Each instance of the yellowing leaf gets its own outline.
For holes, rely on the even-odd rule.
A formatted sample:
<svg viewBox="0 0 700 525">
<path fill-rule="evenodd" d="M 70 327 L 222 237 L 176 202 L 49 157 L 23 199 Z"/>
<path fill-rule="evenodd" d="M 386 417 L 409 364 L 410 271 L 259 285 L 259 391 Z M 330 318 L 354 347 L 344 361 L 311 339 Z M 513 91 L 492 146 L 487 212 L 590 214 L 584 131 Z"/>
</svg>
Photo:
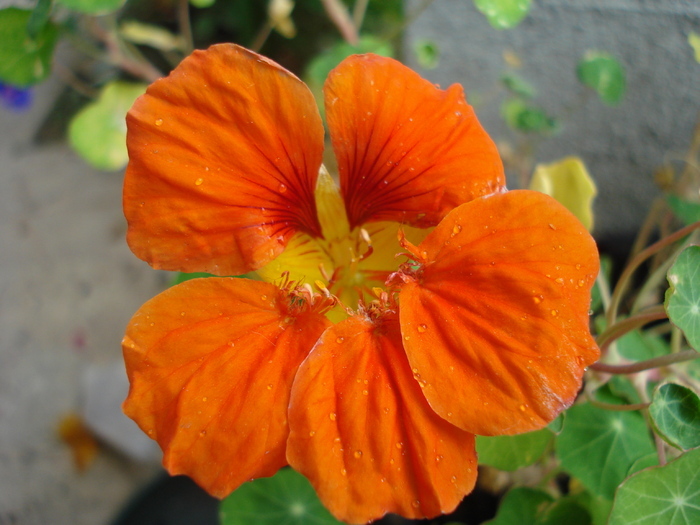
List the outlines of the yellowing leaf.
<svg viewBox="0 0 700 525">
<path fill-rule="evenodd" d="M 273 28 L 279 33 L 286 38 L 293 38 L 296 34 L 296 29 L 290 14 L 294 8 L 294 0 L 271 0 L 268 9 L 268 15 Z"/>
<path fill-rule="evenodd" d="M 119 31 L 120 35 L 126 40 L 136 44 L 149 46 L 164 51 L 171 51 L 183 48 L 183 38 L 175 35 L 169 31 L 161 27 L 136 21 L 127 21 L 121 24 Z"/>
<path fill-rule="evenodd" d="M 688 42 L 694 51 L 694 56 L 696 61 L 700 64 L 700 34 L 692 32 L 688 36 Z"/>
<path fill-rule="evenodd" d="M 597 191 L 596 185 L 590 176 L 582 160 L 577 157 L 567 157 L 560 161 L 550 164 L 541 164 L 536 166 L 534 174 L 530 184 L 530 189 L 550 195 L 562 204 L 578 218 L 589 231 L 593 229 L 593 220 L 592 203 Z"/>
</svg>

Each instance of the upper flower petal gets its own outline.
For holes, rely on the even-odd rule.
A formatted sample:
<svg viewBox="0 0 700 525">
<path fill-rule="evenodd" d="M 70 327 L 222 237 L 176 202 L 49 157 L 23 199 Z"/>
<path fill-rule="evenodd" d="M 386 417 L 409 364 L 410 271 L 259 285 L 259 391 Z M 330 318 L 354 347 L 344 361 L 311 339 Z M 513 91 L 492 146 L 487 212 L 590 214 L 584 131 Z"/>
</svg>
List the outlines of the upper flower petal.
<svg viewBox="0 0 700 525">
<path fill-rule="evenodd" d="M 597 275 L 599 263 L 595 243 L 581 223 L 555 200 L 538 192 L 524 190 L 478 199 L 459 207 L 449 214 L 418 247 L 412 247 L 422 267 L 400 290 L 400 318 L 405 348 L 411 365 L 426 382 L 423 392 L 434 410 L 453 424 L 476 434 L 488 435 L 511 434 L 542 428 L 572 402 L 580 388 L 583 370 L 598 358 L 599 351 L 589 331 L 590 289 Z"/>
<path fill-rule="evenodd" d="M 433 226 L 451 209 L 474 198 L 497 191 L 505 185 L 504 172 L 496 147 L 479 123 L 471 106 L 466 103 L 461 85 L 454 85 L 446 90 L 441 90 L 395 60 L 370 54 L 351 56 L 330 73 L 324 89 L 327 118 L 333 146 L 338 162 L 341 186 L 351 228 L 372 221 L 384 220 L 402 222 L 417 226 Z"/>
<path fill-rule="evenodd" d="M 135 254 L 157 268 L 190 272 L 201 271 L 222 275 L 235 275 L 259 268 L 281 253 L 292 234 L 301 231 L 313 236 L 320 236 L 314 193 L 317 174 L 322 160 L 323 126 L 311 92 L 298 78 L 268 59 L 235 45 L 221 43 L 203 51 L 196 51 L 182 62 L 168 77 L 157 81 L 136 102 L 127 116 L 129 162 L 124 185 L 124 211 L 129 224 L 127 240 Z"/>
<path fill-rule="evenodd" d="M 410 368 L 401 344 L 398 320 L 395 315 L 375 321 L 356 315 L 327 330 L 300 369 L 294 383 L 289 412 L 290 432 L 287 455 L 289 463 L 311 481 L 324 505 L 339 519 L 352 523 L 365 523 L 390 512 L 411 518 L 430 517 L 453 510 L 465 494 L 472 490 L 477 474 L 474 436 L 457 428 L 438 416 L 428 405 Z"/>
<path fill-rule="evenodd" d="M 131 387 L 123 409 L 148 435 L 157 440 L 164 452 L 163 464 L 171 474 L 187 474 L 210 493 L 223 498 L 242 483 L 254 477 L 269 476 L 286 464 L 285 446 L 288 433 L 287 408 L 293 379 L 299 365 L 328 324 L 324 316 L 309 309 L 290 307 L 288 293 L 271 284 L 234 278 L 208 278 L 188 281 L 164 292 L 148 302 L 134 315 L 122 344 Z"/>
</svg>

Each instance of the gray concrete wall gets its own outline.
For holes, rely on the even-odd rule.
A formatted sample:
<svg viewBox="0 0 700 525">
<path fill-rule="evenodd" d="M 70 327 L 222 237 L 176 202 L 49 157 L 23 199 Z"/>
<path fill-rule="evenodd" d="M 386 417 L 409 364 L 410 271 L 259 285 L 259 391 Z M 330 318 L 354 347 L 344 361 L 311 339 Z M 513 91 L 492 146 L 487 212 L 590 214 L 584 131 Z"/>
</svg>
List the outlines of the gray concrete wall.
<svg viewBox="0 0 700 525">
<path fill-rule="evenodd" d="M 441 55 L 438 67 L 420 73 L 444 86 L 456 82 L 462 83 L 483 124 L 497 141 L 513 141 L 514 133 L 507 129 L 499 115 L 500 102 L 507 96 L 498 79 L 504 71 L 511 70 L 535 85 L 539 93 L 535 101 L 553 115 L 562 117 L 563 128 L 559 134 L 540 143 L 535 158 L 537 162 L 549 162 L 575 153 L 584 159 L 599 187 L 595 233 L 601 240 L 631 235 L 642 220 L 654 196 L 659 194 L 653 182 L 653 171 L 667 159 L 680 157 L 687 148 L 700 108 L 700 65 L 694 59 L 687 37 L 691 31 L 700 32 L 700 3 L 696 0 L 534 0 L 531 12 L 518 27 L 508 30 L 494 30 L 468 0 L 440 0 L 434 2 L 407 30 L 405 61 L 420 71 L 411 47 L 418 39 L 431 39 L 439 45 Z M 618 107 L 604 106 L 593 92 L 578 83 L 575 72 L 576 64 L 587 50 L 604 50 L 617 57 L 626 67 L 628 88 L 626 98 Z M 522 68 L 515 70 L 506 65 L 502 54 L 507 50 L 515 52 L 522 59 Z M 407 0 L 407 11 L 411 12 L 423 3 L 419 0 Z"/>
</svg>

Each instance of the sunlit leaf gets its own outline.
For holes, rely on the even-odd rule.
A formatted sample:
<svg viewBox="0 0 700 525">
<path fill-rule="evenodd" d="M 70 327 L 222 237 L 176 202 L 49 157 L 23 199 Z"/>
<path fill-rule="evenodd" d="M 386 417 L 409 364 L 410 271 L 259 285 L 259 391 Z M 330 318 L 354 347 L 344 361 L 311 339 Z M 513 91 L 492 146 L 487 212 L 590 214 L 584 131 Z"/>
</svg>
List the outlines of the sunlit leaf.
<svg viewBox="0 0 700 525">
<path fill-rule="evenodd" d="M 501 470 L 514 471 L 522 467 L 535 463 L 542 455 L 553 438 L 552 432 L 547 429 L 510 436 L 495 436 L 491 437 L 477 436 L 476 440 L 477 452 L 480 464 L 488 465 Z"/>
<path fill-rule="evenodd" d="M 191 5 L 197 8 L 206 8 L 212 6 L 215 2 L 217 0 L 189 0 Z"/>
<path fill-rule="evenodd" d="M 58 37 L 58 30 L 55 25 L 47 21 L 38 31 L 36 38 L 31 38 L 27 31 L 28 23 L 32 15 L 32 11 L 14 8 L 0 9 L 0 81 L 16 87 L 26 87 L 39 82 L 46 78 L 50 72 L 51 62 L 56 41 Z"/>
<path fill-rule="evenodd" d="M 666 311 L 672 323 L 683 331 L 689 344 L 696 350 L 700 349 L 700 246 L 690 246 L 683 251 L 669 270 L 667 276 L 670 287 L 666 292 L 665 301 Z"/>
<path fill-rule="evenodd" d="M 534 86 L 519 76 L 511 72 L 502 74 L 501 81 L 508 91 L 517 96 L 525 98 L 532 98 L 536 93 Z"/>
<path fill-rule="evenodd" d="M 593 200 L 597 193 L 597 189 L 582 160 L 577 157 L 568 157 L 550 164 L 540 164 L 536 166 L 530 185 L 530 189 L 548 194 L 561 203 L 578 218 L 589 231 L 593 229 Z"/>
<path fill-rule="evenodd" d="M 566 417 L 566 411 L 560 413 L 558 417 L 553 420 L 552 422 L 547 425 L 547 429 L 556 435 L 560 434 L 563 429 Z"/>
<path fill-rule="evenodd" d="M 487 525 L 590 525 L 591 517 L 585 508 L 572 498 L 561 498 L 557 500 L 545 492 L 535 489 L 524 487 L 517 487 L 506 493 L 502 500 L 495 518 L 487 523 Z"/>
<path fill-rule="evenodd" d="M 220 508 L 220 525 L 280 525 L 335 525 L 340 523 L 323 507 L 310 483 L 301 475 L 290 468 L 280 470 L 274 477 L 258 479 L 243 485 L 222 501 Z"/>
<path fill-rule="evenodd" d="M 651 467 L 658 466 L 659 464 L 659 458 L 657 452 L 653 452 L 641 457 L 634 462 L 630 468 L 627 474 L 628 477 L 644 469 Z"/>
<path fill-rule="evenodd" d="M 616 105 L 622 101 L 626 88 L 626 80 L 624 68 L 619 61 L 607 53 L 595 52 L 588 52 L 578 65 L 577 70 L 578 77 L 581 82 L 595 90 L 598 94 L 603 102 L 609 105 Z"/>
<path fill-rule="evenodd" d="M 646 469 L 631 477 L 622 484 L 617 492 L 608 525 L 691 525 L 700 523 L 700 449 L 693 449 L 664 466 Z"/>
<path fill-rule="evenodd" d="M 440 50 L 438 44 L 432 40 L 422 39 L 416 41 L 413 46 L 417 61 L 420 66 L 426 69 L 433 69 L 439 64 Z"/>
<path fill-rule="evenodd" d="M 555 441 L 556 452 L 564 469 L 579 480 L 593 494 L 612 499 L 615 489 L 626 476 L 631 465 L 639 458 L 654 451 L 654 445 L 643 417 L 639 413 L 633 412 L 604 410 L 585 403 L 570 408 L 567 413 L 566 425 Z"/>
<path fill-rule="evenodd" d="M 649 412 L 657 431 L 666 442 L 678 448 L 686 450 L 700 446 L 700 399 L 694 391 L 686 387 L 671 382 L 660 386 L 655 390 Z"/>
<path fill-rule="evenodd" d="M 125 0 L 57 0 L 57 2 L 70 9 L 83 13 L 95 15 L 101 15 L 116 11 L 124 4 Z"/>
<path fill-rule="evenodd" d="M 501 106 L 501 114 L 508 126 L 517 131 L 528 133 L 539 133 L 545 135 L 551 134 L 558 129 L 558 125 L 555 119 L 547 115 L 542 109 L 527 103 L 523 100 L 519 98 L 512 98 L 506 100 Z"/>
<path fill-rule="evenodd" d="M 507 29 L 517 26 L 528 13 L 531 7 L 531 0 L 474 0 L 474 5 L 487 19 L 493 28 L 500 29 Z"/>
<path fill-rule="evenodd" d="M 127 164 L 128 158 L 126 146 L 126 128 L 125 117 L 127 112 L 136 98 L 145 92 L 146 85 L 116 81 L 107 84 L 102 90 L 97 100 L 84 108 L 74 117 L 69 126 L 69 138 L 71 146 L 81 155 L 86 162 L 98 169 L 111 171 L 121 169 Z"/>
<path fill-rule="evenodd" d="M 672 194 L 668 194 L 666 199 L 669 206 L 675 215 L 687 225 L 700 221 L 700 202 L 692 202 L 684 200 L 677 196 Z"/>
<path fill-rule="evenodd" d="M 126 40 L 139 45 L 146 45 L 164 51 L 171 51 L 183 48 L 183 38 L 172 33 L 166 29 L 159 26 L 144 23 L 136 21 L 126 21 L 121 24 L 119 31 L 120 35 Z"/>
<path fill-rule="evenodd" d="M 693 49 L 696 62 L 700 63 L 700 34 L 694 32 L 690 32 L 688 36 L 688 43 Z"/>
<path fill-rule="evenodd" d="M 27 33 L 31 39 L 36 39 L 41 32 L 41 31 L 49 22 L 53 0 L 38 0 L 29 18 L 26 28 Z"/>
</svg>

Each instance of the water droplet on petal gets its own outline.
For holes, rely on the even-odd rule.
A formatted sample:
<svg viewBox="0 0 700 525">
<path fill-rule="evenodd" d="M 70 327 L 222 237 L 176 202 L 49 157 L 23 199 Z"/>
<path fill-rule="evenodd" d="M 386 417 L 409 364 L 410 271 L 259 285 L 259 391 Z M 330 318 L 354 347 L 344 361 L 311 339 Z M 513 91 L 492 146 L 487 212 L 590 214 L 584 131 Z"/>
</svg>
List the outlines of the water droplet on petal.
<svg viewBox="0 0 700 525">
<path fill-rule="evenodd" d="M 285 193 L 287 190 L 287 188 L 285 184 L 281 183 L 278 187 L 279 194 L 280 193 Z"/>
<path fill-rule="evenodd" d="M 462 226 L 458 224 L 455 224 L 452 230 L 451 237 L 453 237 L 460 233 L 462 229 Z"/>
<path fill-rule="evenodd" d="M 580 270 L 582 266 L 580 265 L 582 264 L 576 264 L 575 267 L 577 270 Z"/>
<path fill-rule="evenodd" d="M 362 393 L 363 395 L 367 396 L 369 394 L 368 390 L 363 390 Z"/>
<path fill-rule="evenodd" d="M 418 508 L 420 507 L 420 501 L 418 500 L 414 500 L 412 503 L 412 507 L 417 509 Z"/>
<path fill-rule="evenodd" d="M 556 279 L 555 278 L 555 282 L 559 283 L 557 284 L 562 284 L 564 283 L 564 279 L 560 277 Z"/>
<path fill-rule="evenodd" d="M 195 181 L 195 185 L 199 186 L 203 184 L 204 180 L 203 178 L 199 178 Z"/>
<path fill-rule="evenodd" d="M 267 387 L 268 390 L 272 390 L 273 388 L 273 384 L 268 384 Z"/>
<path fill-rule="evenodd" d="M 401 442 L 397 442 L 395 446 L 396 446 L 397 449 L 402 449 L 403 447 L 403 443 Z"/>
<path fill-rule="evenodd" d="M 200 437 L 201 435 L 202 437 L 206 435 L 206 430 L 202 430 L 200 433 Z"/>
<path fill-rule="evenodd" d="M 525 405 L 520 404 L 522 405 L 519 406 L 519 410 L 523 412 L 527 409 L 526 408 Z"/>
<path fill-rule="evenodd" d="M 408 341 L 410 338 L 410 336 L 406 335 L 405 337 L 404 335 L 404 340 Z"/>
<path fill-rule="evenodd" d="M 163 119 L 161 118 L 155 120 L 155 125 L 158 126 L 162 126 L 163 122 Z"/>
<path fill-rule="evenodd" d="M 339 337 L 336 339 L 336 343 L 339 344 L 343 343 L 344 339 L 343 337 Z"/>
<path fill-rule="evenodd" d="M 540 304 L 542 300 L 542 297 L 540 296 L 535 296 L 534 295 L 533 300 L 535 304 Z"/>
<path fill-rule="evenodd" d="M 357 459 L 361 458 L 363 454 L 364 453 L 360 450 L 356 450 L 354 453 L 354 457 Z"/>
<path fill-rule="evenodd" d="M 208 398 L 207 397 L 203 397 L 202 400 L 202 402 L 207 402 Z"/>
<path fill-rule="evenodd" d="M 316 433 L 315 431 L 310 431 L 309 433 L 309 437 L 314 437 Z"/>
<path fill-rule="evenodd" d="M 559 310 L 553 309 L 552 309 L 550 313 L 551 313 L 552 316 L 557 316 L 559 312 L 557 311 Z"/>
<path fill-rule="evenodd" d="M 555 230 L 556 230 L 556 227 L 552 224 L 550 222 L 549 227 L 550 229 Z"/>
<path fill-rule="evenodd" d="M 337 415 L 337 414 L 333 412 L 329 414 L 329 419 L 332 421 L 336 421 Z"/>
<path fill-rule="evenodd" d="M 347 470 L 344 468 L 342 468 L 341 471 L 341 475 L 343 476 L 347 476 Z"/>
<path fill-rule="evenodd" d="M 426 332 L 428 327 L 427 326 L 426 324 L 422 324 L 418 326 L 417 329 L 419 333 L 424 333 Z"/>
</svg>

